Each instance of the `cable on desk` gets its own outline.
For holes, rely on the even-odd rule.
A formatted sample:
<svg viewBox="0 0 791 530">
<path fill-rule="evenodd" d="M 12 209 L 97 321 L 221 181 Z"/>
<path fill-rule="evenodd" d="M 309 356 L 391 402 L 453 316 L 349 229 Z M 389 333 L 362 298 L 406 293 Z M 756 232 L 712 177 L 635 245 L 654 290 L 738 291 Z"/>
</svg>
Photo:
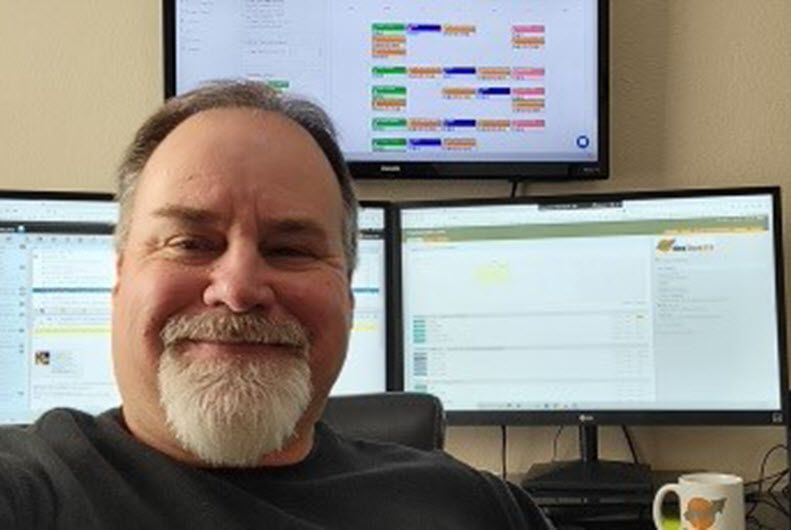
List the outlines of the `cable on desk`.
<svg viewBox="0 0 791 530">
<path fill-rule="evenodd" d="M 558 441 L 561 434 L 565 427 L 566 426 L 560 426 L 556 432 L 554 436 L 552 448 L 552 456 L 551 461 L 553 462 L 557 460 L 557 455 Z"/>
<path fill-rule="evenodd" d="M 512 179 L 512 185 L 510 193 L 510 198 L 515 198 L 517 195 L 518 186 L 522 181 L 518 179 L 514 179 L 513 181 Z"/>
<path fill-rule="evenodd" d="M 776 530 L 778 529 L 768 526 L 764 525 L 760 520 L 753 516 L 747 516 L 746 521 L 748 525 L 749 530 Z"/>
<path fill-rule="evenodd" d="M 502 478 L 505 482 L 507 475 L 507 425 L 503 424 L 500 425 L 501 429 L 501 460 Z"/>
<path fill-rule="evenodd" d="M 782 472 L 776 474 L 777 476 L 767 490 L 772 500 L 775 504 L 787 517 L 791 517 L 791 513 L 781 500 L 776 497 L 775 493 L 775 489 L 781 480 L 787 476 L 789 472 L 788 467 Z M 784 488 L 781 493 L 785 494 Z"/>
<path fill-rule="evenodd" d="M 759 504 L 765 504 L 769 505 L 788 516 L 791 516 L 784 504 L 776 495 L 776 487 L 788 474 L 790 470 L 786 469 L 765 477 L 761 479 L 745 483 L 745 489 L 754 486 L 758 486 L 759 490 L 751 494 L 748 498 L 747 503 L 752 505 L 747 513 L 752 514 Z M 771 480 L 772 482 L 763 494 L 762 492 L 762 484 Z M 782 495 L 786 496 L 786 505 L 787 503 L 787 492 L 788 484 L 779 491 Z M 759 497 L 768 494 L 771 500 Z"/>
<path fill-rule="evenodd" d="M 640 464 L 639 459 L 636 451 L 636 447 L 634 441 L 630 432 L 625 425 L 621 425 L 622 431 L 625 437 L 635 464 Z"/>
<path fill-rule="evenodd" d="M 787 469 L 772 474 L 767 476 L 762 479 L 758 479 L 750 481 L 744 482 L 744 487 L 747 488 L 758 485 L 758 483 L 762 480 L 765 482 L 769 480 L 773 480 L 780 476 L 784 476 L 788 471 Z"/>
<path fill-rule="evenodd" d="M 745 483 L 745 488 L 753 485 L 757 486 L 757 490 L 752 501 L 752 506 L 747 510 L 746 514 L 747 520 L 757 520 L 753 514 L 759 505 L 767 505 L 789 517 L 789 510 L 776 498 L 773 490 L 779 483 L 789 472 L 788 467 L 780 472 L 767 476 L 766 473 L 766 466 L 772 453 L 781 449 L 788 450 L 784 444 L 777 444 L 769 449 L 765 454 L 760 465 L 759 476 L 757 480 Z M 771 480 L 772 482 L 769 487 L 765 490 L 769 495 L 771 501 L 760 497 L 764 494 L 764 483 Z"/>
<path fill-rule="evenodd" d="M 756 525 L 758 530 L 767 529 L 777 529 L 774 527 L 765 525 L 756 515 L 752 514 L 756 507 L 760 505 L 767 506 L 775 510 L 786 518 L 789 518 L 789 514 L 787 510 L 781 506 L 776 505 L 772 502 L 760 499 L 756 499 L 752 507 L 746 515 L 746 522 Z"/>
</svg>

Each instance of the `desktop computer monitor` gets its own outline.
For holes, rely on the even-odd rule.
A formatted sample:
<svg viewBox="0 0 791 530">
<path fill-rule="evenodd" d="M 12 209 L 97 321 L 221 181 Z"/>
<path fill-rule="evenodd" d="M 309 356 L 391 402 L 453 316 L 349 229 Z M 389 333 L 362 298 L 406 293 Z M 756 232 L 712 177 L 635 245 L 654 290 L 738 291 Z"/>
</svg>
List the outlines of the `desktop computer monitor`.
<svg viewBox="0 0 791 530">
<path fill-rule="evenodd" d="M 112 370 L 110 350 L 111 289 L 114 282 L 114 252 L 112 232 L 118 216 L 117 205 L 110 194 L 30 192 L 7 192 L 0 192 L 0 424 L 29 423 L 51 407 L 70 407 L 96 413 L 118 405 L 120 401 Z M 386 206 L 381 204 L 370 204 L 360 209 L 361 236 L 358 268 L 352 281 L 356 302 L 353 329 L 346 363 L 332 394 L 375 392 L 388 389 L 386 275 Z"/>
<path fill-rule="evenodd" d="M 340 395 L 387 391 L 391 386 L 388 376 L 388 352 L 389 262 L 390 236 L 388 207 L 384 203 L 362 202 L 358 215 L 359 233 L 357 266 L 352 278 L 352 289 L 355 300 L 353 325 L 345 364 L 332 390 L 332 395 Z"/>
<path fill-rule="evenodd" d="M 120 404 L 120 399 L 113 377 L 110 353 L 110 293 L 114 278 L 114 254 L 112 232 L 117 216 L 117 206 L 110 195 L 81 193 L 40 193 L 0 192 L 0 424 L 32 422 L 43 412 L 54 407 L 73 407 L 95 413 Z"/>
<path fill-rule="evenodd" d="M 562 424 L 583 426 L 582 458 L 596 461 L 595 426 L 601 424 L 785 424 L 787 387 L 779 189 L 775 188 L 732 189 L 625 193 L 604 195 L 401 204 L 399 208 L 403 389 L 430 392 L 441 398 L 451 424 Z"/>
</svg>

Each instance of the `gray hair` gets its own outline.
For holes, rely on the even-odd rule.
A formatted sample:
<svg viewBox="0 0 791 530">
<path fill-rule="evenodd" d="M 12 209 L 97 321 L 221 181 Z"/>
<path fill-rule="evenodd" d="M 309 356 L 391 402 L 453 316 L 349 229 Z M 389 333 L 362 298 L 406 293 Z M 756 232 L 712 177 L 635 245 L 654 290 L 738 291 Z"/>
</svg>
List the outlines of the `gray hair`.
<svg viewBox="0 0 791 530">
<path fill-rule="evenodd" d="M 117 197 L 120 213 L 115 232 L 116 249 L 121 252 L 126 244 L 130 228 L 131 216 L 137 183 L 142 170 L 154 151 L 170 132 L 189 117 L 206 110 L 228 108 L 247 108 L 278 113 L 294 121 L 309 133 L 319 146 L 332 167 L 339 185 L 344 208 L 343 242 L 348 274 L 352 274 L 357 262 L 357 202 L 348 168 L 336 139 L 336 132 L 328 115 L 317 105 L 307 100 L 282 94 L 264 83 L 252 81 L 213 81 L 191 91 L 170 99 L 140 127 L 124 155 L 117 173 Z"/>
</svg>

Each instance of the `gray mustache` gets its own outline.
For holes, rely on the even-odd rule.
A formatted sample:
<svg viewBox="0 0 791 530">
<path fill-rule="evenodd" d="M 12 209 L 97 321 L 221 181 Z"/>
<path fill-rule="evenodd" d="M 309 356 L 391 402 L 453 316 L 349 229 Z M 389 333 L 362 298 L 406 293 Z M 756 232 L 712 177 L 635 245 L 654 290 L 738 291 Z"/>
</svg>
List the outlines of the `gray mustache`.
<svg viewBox="0 0 791 530">
<path fill-rule="evenodd" d="M 214 341 L 218 342 L 274 344 L 293 347 L 306 350 L 309 343 L 307 333 L 301 325 L 292 321 L 276 322 L 262 316 L 248 313 L 242 314 L 222 314 L 205 313 L 191 316 L 181 315 L 168 319 L 159 335 L 166 348 L 183 341 Z"/>
</svg>

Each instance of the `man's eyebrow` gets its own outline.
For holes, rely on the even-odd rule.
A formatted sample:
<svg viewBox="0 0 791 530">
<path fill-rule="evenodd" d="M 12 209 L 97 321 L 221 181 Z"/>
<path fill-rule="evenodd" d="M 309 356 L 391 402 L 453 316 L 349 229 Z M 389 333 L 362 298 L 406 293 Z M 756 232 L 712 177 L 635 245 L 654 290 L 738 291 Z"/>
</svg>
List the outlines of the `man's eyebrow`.
<svg viewBox="0 0 791 530">
<path fill-rule="evenodd" d="M 208 210 L 187 206 L 170 204 L 154 210 L 153 215 L 157 217 L 176 220 L 193 224 L 215 224 L 220 221 L 220 216 L 216 213 Z"/>
<path fill-rule="evenodd" d="M 218 213 L 205 209 L 173 204 L 169 204 L 154 210 L 153 215 L 157 217 L 193 224 L 216 224 L 221 221 L 221 217 Z M 292 218 L 278 219 L 263 222 L 264 226 L 268 231 L 290 235 L 300 235 L 316 237 L 327 237 L 327 230 L 320 223 L 309 217 L 296 217 Z"/>
<path fill-rule="evenodd" d="M 270 230 L 278 233 L 311 236 L 318 236 L 323 237 L 327 235 L 326 229 L 318 222 L 310 218 L 288 218 L 271 221 L 265 224 Z"/>
</svg>

